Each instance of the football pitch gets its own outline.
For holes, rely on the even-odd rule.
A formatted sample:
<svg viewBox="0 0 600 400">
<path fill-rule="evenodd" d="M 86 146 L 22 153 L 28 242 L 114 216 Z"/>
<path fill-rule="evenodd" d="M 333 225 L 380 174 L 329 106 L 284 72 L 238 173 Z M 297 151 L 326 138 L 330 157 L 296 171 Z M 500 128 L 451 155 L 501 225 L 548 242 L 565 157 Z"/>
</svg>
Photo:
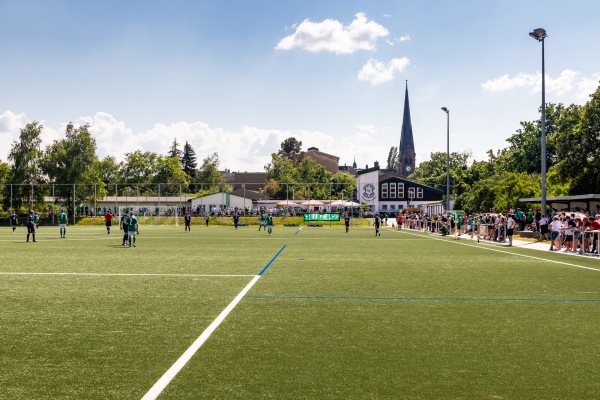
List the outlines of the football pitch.
<svg viewBox="0 0 600 400">
<path fill-rule="evenodd" d="M 600 399 L 600 260 L 449 238 L 413 231 L 384 229 L 378 238 L 372 228 L 354 227 L 347 234 L 342 227 L 298 228 L 275 226 L 272 237 L 254 227 L 193 226 L 189 234 L 181 227 L 141 227 L 136 248 L 121 246 L 122 232 L 113 226 L 110 235 L 101 227 L 68 227 L 66 239 L 60 239 L 58 227 L 41 227 L 35 243 L 25 243 L 25 228 L 0 227 L 0 399 L 522 399 Z"/>
</svg>

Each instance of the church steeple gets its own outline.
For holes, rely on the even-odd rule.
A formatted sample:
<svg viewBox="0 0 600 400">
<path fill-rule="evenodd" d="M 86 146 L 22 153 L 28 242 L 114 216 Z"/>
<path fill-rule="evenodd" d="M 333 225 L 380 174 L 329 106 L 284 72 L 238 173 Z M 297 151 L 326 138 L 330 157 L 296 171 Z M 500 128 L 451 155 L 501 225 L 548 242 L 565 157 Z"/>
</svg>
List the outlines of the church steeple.
<svg viewBox="0 0 600 400">
<path fill-rule="evenodd" d="M 401 131 L 401 135 L 400 144 L 398 150 L 399 157 L 398 168 L 398 173 L 404 176 L 410 175 L 415 170 L 415 150 L 410 112 L 407 80 L 406 82 L 405 99 L 404 106 L 403 121 Z"/>
</svg>

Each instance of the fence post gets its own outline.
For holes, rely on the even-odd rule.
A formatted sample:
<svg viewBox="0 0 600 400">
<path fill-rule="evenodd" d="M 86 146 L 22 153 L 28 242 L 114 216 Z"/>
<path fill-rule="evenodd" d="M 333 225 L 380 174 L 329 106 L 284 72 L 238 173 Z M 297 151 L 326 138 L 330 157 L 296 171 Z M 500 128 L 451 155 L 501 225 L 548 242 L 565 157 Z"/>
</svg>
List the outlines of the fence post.
<svg viewBox="0 0 600 400">
<path fill-rule="evenodd" d="M 74 183 L 73 186 L 73 225 L 77 224 L 76 223 L 76 208 L 75 204 L 76 200 L 76 187 Z"/>
<path fill-rule="evenodd" d="M 94 184 L 94 210 L 96 209 L 97 199 L 97 184 Z M 96 218 L 92 218 L 94 219 L 94 225 L 98 224 L 97 223 L 97 219 Z M 93 216 L 94 214 L 92 211 L 91 215 Z"/>
<path fill-rule="evenodd" d="M 160 225 L 160 207 L 161 209 L 160 203 L 161 205 L 160 200 L 161 200 L 160 198 L 161 194 L 160 189 L 160 183 L 158 183 L 158 225 Z"/>
</svg>

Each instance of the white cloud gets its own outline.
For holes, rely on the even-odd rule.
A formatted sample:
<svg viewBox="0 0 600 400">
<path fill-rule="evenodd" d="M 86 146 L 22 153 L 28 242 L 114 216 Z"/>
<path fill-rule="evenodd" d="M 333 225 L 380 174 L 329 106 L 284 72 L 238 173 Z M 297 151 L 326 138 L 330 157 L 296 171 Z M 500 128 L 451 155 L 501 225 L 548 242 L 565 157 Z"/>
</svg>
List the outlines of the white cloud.
<svg viewBox="0 0 600 400">
<path fill-rule="evenodd" d="M 175 138 L 183 145 L 187 140 L 196 152 L 198 164 L 206 157 L 216 152 L 219 156 L 220 168 L 235 171 L 249 172 L 264 171 L 263 167 L 271 161 L 271 154 L 278 151 L 282 142 L 292 136 L 303 143 L 303 149 L 314 146 L 325 152 L 342 157 L 339 163 L 351 165 L 354 155 L 360 166 L 371 165 L 376 160 L 383 164 L 382 158 L 387 156 L 389 149 L 384 146 L 373 145 L 365 146 L 364 143 L 377 143 L 376 137 L 384 128 L 367 125 L 357 126 L 355 132 L 348 134 L 342 142 L 332 134 L 318 131 L 291 131 L 244 126 L 238 131 L 230 132 L 220 128 L 214 128 L 203 122 L 180 122 L 167 125 L 158 122 L 150 130 L 136 132 L 110 114 L 103 112 L 99 112 L 92 116 L 84 116 L 73 122 L 75 125 L 90 124 L 90 132 L 96 141 L 98 158 L 103 158 L 110 155 L 121 161 L 125 159 L 125 154 L 139 150 L 166 154 Z M 17 114 L 7 111 L 0 115 L 0 139 L 7 155 L 13 141 L 18 139 L 20 130 L 29 122 L 24 114 Z M 42 149 L 53 141 L 64 137 L 66 122 L 58 128 L 44 126 L 42 133 Z"/>
<path fill-rule="evenodd" d="M 2 154 L 0 154 L 0 161 L 6 162 L 8 159 L 8 155 L 12 147 L 13 142 L 18 140 L 20 135 L 20 129 L 24 127 L 28 122 L 24 113 L 15 114 L 9 110 L 1 114 L 0 115 L 0 147 L 2 150 Z"/>
<path fill-rule="evenodd" d="M 589 100 L 589 96 L 596 91 L 600 83 L 600 73 L 595 73 L 597 74 L 593 74 L 591 78 L 584 78 L 580 80 L 577 84 L 577 90 L 580 96 L 580 100 L 587 101 Z"/>
<path fill-rule="evenodd" d="M 351 54 L 359 50 L 366 50 L 371 51 L 375 50 L 377 40 L 382 37 L 386 37 L 389 33 L 385 27 L 373 21 L 368 20 L 365 13 L 361 13 L 356 14 L 355 18 L 350 24 L 345 26 L 337 20 L 327 19 L 321 22 L 312 22 L 307 19 L 298 25 L 294 33 L 281 39 L 275 48 L 278 50 L 290 50 L 294 48 L 300 48 L 312 52 L 328 51 L 338 54 Z"/>
<path fill-rule="evenodd" d="M 482 88 L 485 90 L 496 93 L 524 87 L 529 88 L 537 87 L 539 81 L 541 86 L 541 73 L 530 74 L 524 73 L 519 73 L 516 77 L 511 77 L 507 74 L 495 79 L 487 81 L 481 84 Z"/>
<path fill-rule="evenodd" d="M 600 74 L 595 74 L 590 78 L 582 77 L 581 73 L 570 69 L 566 69 L 560 73 L 558 77 L 554 78 L 547 74 L 546 77 L 546 93 L 554 93 L 561 96 L 569 93 L 573 94 L 576 98 L 586 97 L 597 88 L 597 81 Z M 520 73 L 516 76 L 512 77 L 507 74 L 495 79 L 489 80 L 480 85 L 485 90 L 493 93 L 497 93 L 522 88 L 529 89 L 531 93 L 537 93 L 541 91 L 541 72 L 532 74 L 528 73 Z"/>
<path fill-rule="evenodd" d="M 403 35 L 405 36 L 400 36 L 398 39 L 399 43 L 400 42 L 410 41 L 411 39 L 412 38 L 408 35 Z"/>
<path fill-rule="evenodd" d="M 358 79 L 364 81 L 371 83 L 371 85 L 376 85 L 391 81 L 393 80 L 396 73 L 401 73 L 405 67 L 409 64 L 409 59 L 405 57 L 401 58 L 394 58 L 386 64 L 375 59 L 370 59 L 361 69 L 358 74 Z"/>
</svg>

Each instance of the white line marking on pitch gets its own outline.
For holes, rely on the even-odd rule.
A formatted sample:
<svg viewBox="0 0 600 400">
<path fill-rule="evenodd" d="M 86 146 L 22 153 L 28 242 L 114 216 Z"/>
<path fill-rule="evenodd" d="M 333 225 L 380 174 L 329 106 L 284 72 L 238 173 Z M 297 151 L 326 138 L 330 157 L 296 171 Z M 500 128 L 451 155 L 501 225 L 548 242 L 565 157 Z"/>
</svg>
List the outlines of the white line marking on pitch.
<svg viewBox="0 0 600 400">
<path fill-rule="evenodd" d="M 142 400 L 153 400 L 157 398 L 171 381 L 187 363 L 228 315 L 258 280 L 261 276 L 256 274 L 251 281 L 219 315 L 197 339 L 169 369 L 165 373 L 142 398 Z"/>
<path fill-rule="evenodd" d="M 162 392 L 165 388 L 194 355 L 229 314 L 253 286 L 262 276 L 270 266 L 287 246 L 285 244 L 265 266 L 246 286 L 206 329 L 184 353 L 165 373 L 152 387 L 143 397 L 142 400 L 155 400 Z"/>
<path fill-rule="evenodd" d="M 67 272 L 0 272 L 0 275 L 46 275 L 69 276 L 104 276 L 119 277 L 123 276 L 130 277 L 198 277 L 252 277 L 256 275 L 217 274 L 146 274 L 124 273 L 89 273 Z"/>
<path fill-rule="evenodd" d="M 575 264 L 538 257 L 520 254 L 502 250 L 487 247 L 483 247 L 480 245 L 476 245 L 462 242 L 447 240 L 441 238 L 425 236 L 432 240 L 437 240 L 449 243 L 466 246 L 497 252 L 516 256 L 533 259 L 535 260 L 554 263 L 598 272 L 600 272 L 600 269 L 593 268 Z M 417 236 L 422 236 L 418 234 L 411 232 L 404 232 L 404 233 Z"/>
</svg>

